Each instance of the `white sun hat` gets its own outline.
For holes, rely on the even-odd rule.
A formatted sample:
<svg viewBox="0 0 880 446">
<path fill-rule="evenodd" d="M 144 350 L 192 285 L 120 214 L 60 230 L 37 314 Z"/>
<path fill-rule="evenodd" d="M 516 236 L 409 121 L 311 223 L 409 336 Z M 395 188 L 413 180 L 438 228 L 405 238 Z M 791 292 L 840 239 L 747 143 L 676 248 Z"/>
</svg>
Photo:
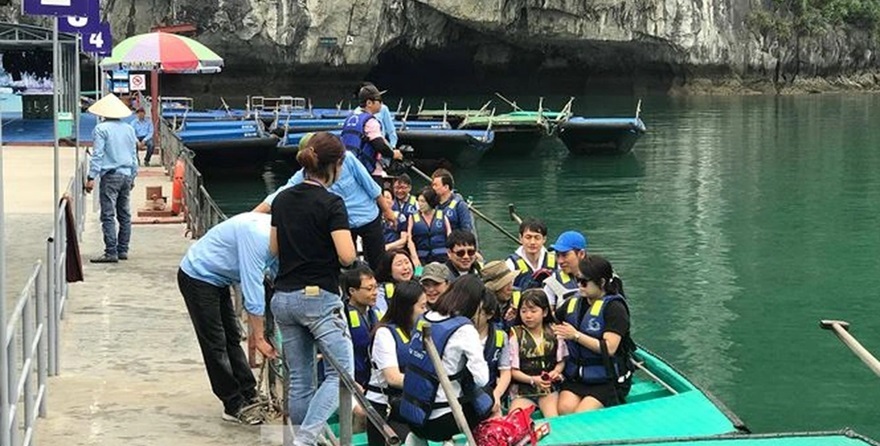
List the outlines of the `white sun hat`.
<svg viewBox="0 0 880 446">
<path fill-rule="evenodd" d="M 116 96 L 112 94 L 108 94 L 108 95 L 96 102 L 88 108 L 88 112 L 105 118 L 118 119 L 124 118 L 130 116 L 132 112 L 129 107 Z"/>
</svg>

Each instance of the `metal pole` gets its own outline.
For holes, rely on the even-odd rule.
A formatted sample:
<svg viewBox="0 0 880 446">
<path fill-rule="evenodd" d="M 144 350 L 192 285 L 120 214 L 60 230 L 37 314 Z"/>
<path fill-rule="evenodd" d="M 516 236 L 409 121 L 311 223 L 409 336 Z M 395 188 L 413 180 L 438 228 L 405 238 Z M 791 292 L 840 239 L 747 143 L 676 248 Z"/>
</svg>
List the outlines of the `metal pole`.
<svg viewBox="0 0 880 446">
<path fill-rule="evenodd" d="M 854 354 L 874 372 L 878 376 L 880 376 L 880 361 L 858 342 L 848 331 L 849 323 L 845 321 L 831 320 L 822 320 L 820 323 L 820 328 L 833 330 L 839 339 L 848 347 L 852 350 Z"/>
<path fill-rule="evenodd" d="M 53 136 L 53 143 L 54 147 L 53 154 L 53 210 L 54 222 L 58 222 L 59 216 L 59 211 L 58 204 L 60 200 L 59 191 L 60 187 L 59 182 L 59 129 L 58 114 L 60 111 L 60 93 L 62 84 L 61 65 L 61 57 L 58 29 L 58 22 L 59 18 L 57 16 L 53 18 Z M 54 228 L 56 223 L 53 223 Z M 54 268 L 54 265 L 49 266 Z"/>
<path fill-rule="evenodd" d="M 76 184 L 78 177 L 77 173 L 79 169 L 80 161 L 80 129 L 81 111 L 80 102 L 82 87 L 80 56 L 81 40 L 81 35 L 76 33 L 74 59 L 74 67 L 75 71 L 74 76 L 74 125 L 75 147 L 75 175 L 74 194 L 70 198 L 74 203 L 74 215 L 76 219 L 74 227 L 78 228 L 80 223 L 78 216 L 83 205 L 82 200 L 79 199 L 79 192 L 82 188 L 82 183 Z"/>
<path fill-rule="evenodd" d="M 56 343 L 57 335 L 56 314 L 55 283 L 55 278 L 54 239 L 54 233 L 47 240 L 46 268 L 47 286 L 46 292 L 48 313 L 46 318 L 47 325 L 48 359 L 48 376 L 56 376 L 58 372 Z M 55 227 L 53 222 L 53 228 Z"/>
<path fill-rule="evenodd" d="M 47 383 L 48 371 L 47 345 L 48 335 L 47 331 L 48 327 L 46 308 L 47 298 L 44 279 L 46 274 L 46 269 L 45 265 L 38 261 L 40 269 L 37 277 L 36 286 L 37 299 L 36 300 L 36 311 L 38 326 L 42 326 L 37 357 L 38 379 L 38 397 L 40 388 L 43 393 L 38 410 L 40 418 L 47 416 L 47 399 L 45 387 Z"/>
<path fill-rule="evenodd" d="M 11 444 L 9 419 L 10 408 L 7 396 L 11 393 L 8 381 L 9 362 L 7 345 L 8 341 L 7 337 L 6 297 L 5 289 L 6 285 L 5 240 L 5 226 L 4 191 L 3 168 L 2 132 L 2 106 L 0 106 L 0 445 L 5 446 Z"/>
</svg>

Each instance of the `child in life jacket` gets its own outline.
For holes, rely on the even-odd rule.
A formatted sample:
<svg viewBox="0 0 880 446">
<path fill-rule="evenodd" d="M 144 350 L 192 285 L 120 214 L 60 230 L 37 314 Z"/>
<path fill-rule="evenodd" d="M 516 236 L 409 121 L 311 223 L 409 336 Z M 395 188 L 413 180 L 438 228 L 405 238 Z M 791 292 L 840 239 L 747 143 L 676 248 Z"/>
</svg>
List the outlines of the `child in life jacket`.
<svg viewBox="0 0 880 446">
<path fill-rule="evenodd" d="M 511 411 L 517 408 L 526 408 L 537 405 L 545 418 L 558 416 L 557 406 L 559 386 L 568 352 L 565 343 L 558 340 L 552 329 L 554 321 L 553 312 L 546 294 L 540 289 L 531 289 L 523 292 L 518 315 L 518 324 L 511 329 L 510 342 L 512 377 L 514 383 L 511 387 L 510 396 L 512 400 L 510 407 Z"/>
<path fill-rule="evenodd" d="M 511 358 L 508 337 L 506 333 L 495 321 L 499 308 L 498 300 L 491 291 L 484 293 L 481 308 L 474 318 L 474 324 L 479 334 L 484 350 L 484 357 L 489 367 L 489 383 L 483 388 L 486 392 L 493 395 L 495 403 L 492 412 L 492 417 L 501 417 L 501 406 L 511 381 Z"/>
</svg>

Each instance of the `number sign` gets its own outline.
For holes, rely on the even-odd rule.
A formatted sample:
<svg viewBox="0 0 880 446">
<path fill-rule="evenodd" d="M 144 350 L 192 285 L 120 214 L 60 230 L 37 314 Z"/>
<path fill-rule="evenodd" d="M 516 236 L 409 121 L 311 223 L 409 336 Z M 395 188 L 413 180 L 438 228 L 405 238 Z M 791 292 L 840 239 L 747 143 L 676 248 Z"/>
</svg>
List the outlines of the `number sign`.
<svg viewBox="0 0 880 446">
<path fill-rule="evenodd" d="M 22 5 L 24 14 L 29 15 L 75 16 L 89 16 L 89 6 L 90 0 L 23 0 Z"/>
<path fill-rule="evenodd" d="M 101 22 L 94 31 L 84 34 L 82 42 L 83 51 L 89 53 L 96 53 L 100 55 L 110 55 L 112 51 L 113 42 L 109 23 L 105 22 Z"/>
</svg>

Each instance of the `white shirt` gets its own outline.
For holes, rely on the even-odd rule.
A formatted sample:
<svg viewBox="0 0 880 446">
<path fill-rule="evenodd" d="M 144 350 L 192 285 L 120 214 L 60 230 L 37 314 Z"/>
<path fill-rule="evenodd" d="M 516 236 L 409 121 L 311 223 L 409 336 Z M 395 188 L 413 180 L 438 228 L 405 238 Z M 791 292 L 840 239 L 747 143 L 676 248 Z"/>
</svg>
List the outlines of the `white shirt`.
<svg viewBox="0 0 880 446">
<path fill-rule="evenodd" d="M 515 254 L 521 257 L 531 269 L 532 271 L 536 271 L 541 268 L 545 261 L 546 256 L 548 251 L 542 246 L 538 258 L 538 264 L 536 265 L 531 263 L 525 253 L 524 249 L 521 245 L 515 252 Z M 521 274 L 517 265 L 508 257 L 505 262 L 510 270 Z"/>
<path fill-rule="evenodd" d="M 481 387 L 487 385 L 489 378 L 488 366 L 483 355 L 483 346 L 478 331 L 471 323 L 458 328 L 449 338 L 444 351 L 440 352 L 444 369 L 448 375 L 453 375 L 463 370 L 466 366 L 473 377 L 474 385 Z M 442 321 L 449 318 L 431 310 L 424 316 L 428 321 L 434 323 Z M 452 412 L 449 406 L 433 410 L 428 419 L 435 419 Z M 435 402 L 447 402 L 446 393 L 439 387 L 435 397 Z M 461 385 L 456 381 L 451 382 L 453 393 L 461 395 Z"/>
<path fill-rule="evenodd" d="M 369 385 L 381 388 L 387 388 L 388 384 L 382 371 L 392 367 L 399 367 L 395 340 L 393 335 L 388 327 L 384 326 L 377 329 L 373 340 L 371 357 L 372 365 Z M 369 401 L 381 404 L 388 405 L 387 395 L 369 390 L 367 390 L 366 397 Z"/>
</svg>

